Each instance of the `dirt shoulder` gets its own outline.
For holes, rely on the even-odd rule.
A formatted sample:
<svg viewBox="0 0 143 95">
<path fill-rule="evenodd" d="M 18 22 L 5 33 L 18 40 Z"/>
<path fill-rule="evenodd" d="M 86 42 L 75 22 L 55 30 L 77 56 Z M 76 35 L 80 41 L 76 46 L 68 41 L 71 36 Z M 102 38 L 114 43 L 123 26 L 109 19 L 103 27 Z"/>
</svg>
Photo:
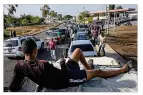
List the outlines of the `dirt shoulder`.
<svg viewBox="0 0 143 95">
<path fill-rule="evenodd" d="M 14 27 L 10 27 L 6 29 L 8 33 L 6 34 L 11 34 L 9 33 L 12 29 L 12 31 L 15 30 L 17 35 L 18 36 L 27 35 L 31 35 L 39 33 L 42 31 L 46 30 L 55 26 L 59 24 L 57 23 L 52 23 L 54 24 L 42 25 L 38 25 L 24 26 Z"/>
<path fill-rule="evenodd" d="M 108 37 L 106 37 L 106 42 L 119 54 L 123 57 L 126 61 L 131 60 L 133 61 L 134 65 L 133 67 L 136 69 L 137 69 L 137 26 L 119 26 L 121 27 L 117 27 L 115 32 L 110 32 Z"/>
</svg>

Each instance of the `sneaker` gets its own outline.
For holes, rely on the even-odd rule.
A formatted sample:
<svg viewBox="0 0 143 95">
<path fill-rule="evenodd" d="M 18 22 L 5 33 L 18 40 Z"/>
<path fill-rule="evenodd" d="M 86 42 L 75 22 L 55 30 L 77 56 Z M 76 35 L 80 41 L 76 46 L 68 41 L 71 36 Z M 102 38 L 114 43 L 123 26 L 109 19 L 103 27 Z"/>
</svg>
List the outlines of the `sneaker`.
<svg viewBox="0 0 143 95">
<path fill-rule="evenodd" d="M 128 72 L 133 68 L 133 64 L 131 60 L 130 60 L 126 63 L 127 67 L 127 70 L 124 72 Z"/>
</svg>

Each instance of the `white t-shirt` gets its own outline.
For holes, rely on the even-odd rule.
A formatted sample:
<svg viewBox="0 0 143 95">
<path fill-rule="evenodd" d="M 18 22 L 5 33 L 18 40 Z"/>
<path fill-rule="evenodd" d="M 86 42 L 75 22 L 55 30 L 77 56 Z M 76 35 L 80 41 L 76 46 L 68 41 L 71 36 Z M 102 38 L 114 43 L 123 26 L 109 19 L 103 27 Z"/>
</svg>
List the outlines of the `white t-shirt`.
<svg viewBox="0 0 143 95">
<path fill-rule="evenodd" d="M 72 38 L 76 37 L 75 36 L 75 34 L 72 34 Z"/>
</svg>

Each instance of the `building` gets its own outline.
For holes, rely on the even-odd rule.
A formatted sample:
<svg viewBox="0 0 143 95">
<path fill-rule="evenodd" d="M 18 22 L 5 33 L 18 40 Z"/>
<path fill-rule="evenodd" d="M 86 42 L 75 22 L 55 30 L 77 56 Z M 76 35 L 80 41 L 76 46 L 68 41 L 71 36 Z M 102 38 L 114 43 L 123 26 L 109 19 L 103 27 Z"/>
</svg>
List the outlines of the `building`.
<svg viewBox="0 0 143 95">
<path fill-rule="evenodd" d="M 116 13 L 116 16 L 119 17 L 127 16 L 131 14 L 136 14 L 137 16 L 137 12 L 135 8 L 126 8 L 122 9 L 118 9 L 112 10 L 107 11 L 109 10 L 105 11 L 91 12 L 90 11 L 90 15 L 94 17 L 94 19 L 99 19 L 97 18 L 102 19 L 106 19 L 106 15 L 104 14 L 107 14 L 109 11 L 109 15 L 111 12 L 114 16 L 114 13 Z"/>
</svg>

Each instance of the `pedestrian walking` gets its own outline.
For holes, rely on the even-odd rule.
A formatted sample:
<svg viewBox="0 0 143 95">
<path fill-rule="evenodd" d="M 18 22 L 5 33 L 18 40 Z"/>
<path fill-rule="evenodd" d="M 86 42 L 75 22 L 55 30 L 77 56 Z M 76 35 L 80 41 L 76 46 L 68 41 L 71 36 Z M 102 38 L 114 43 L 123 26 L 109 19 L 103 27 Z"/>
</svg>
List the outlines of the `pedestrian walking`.
<svg viewBox="0 0 143 95">
<path fill-rule="evenodd" d="M 49 51 L 50 49 L 51 56 L 55 61 L 56 59 L 55 51 L 56 49 L 56 44 L 54 40 L 53 41 L 53 37 L 49 42 L 48 45 Z"/>
</svg>

